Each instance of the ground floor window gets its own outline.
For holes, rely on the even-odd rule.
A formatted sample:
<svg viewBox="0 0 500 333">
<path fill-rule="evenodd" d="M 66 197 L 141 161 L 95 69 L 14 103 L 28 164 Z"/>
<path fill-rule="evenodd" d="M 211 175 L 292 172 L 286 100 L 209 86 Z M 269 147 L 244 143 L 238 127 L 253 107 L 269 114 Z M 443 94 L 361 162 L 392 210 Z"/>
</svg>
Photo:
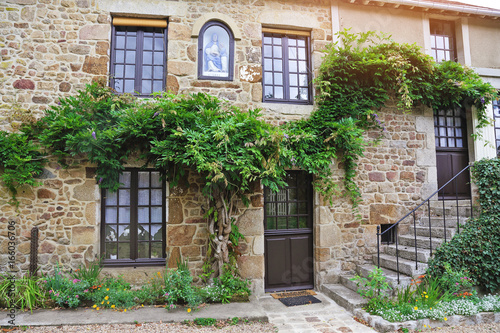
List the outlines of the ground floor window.
<svg viewBox="0 0 500 333">
<path fill-rule="evenodd" d="M 104 265 L 134 265 L 138 264 L 149 265 L 161 264 L 165 262 L 165 256 L 166 190 L 165 182 L 161 181 L 159 170 L 126 169 L 120 177 L 120 187 L 115 193 L 108 190 L 102 190 L 101 235 L 101 250 L 104 257 Z"/>
</svg>

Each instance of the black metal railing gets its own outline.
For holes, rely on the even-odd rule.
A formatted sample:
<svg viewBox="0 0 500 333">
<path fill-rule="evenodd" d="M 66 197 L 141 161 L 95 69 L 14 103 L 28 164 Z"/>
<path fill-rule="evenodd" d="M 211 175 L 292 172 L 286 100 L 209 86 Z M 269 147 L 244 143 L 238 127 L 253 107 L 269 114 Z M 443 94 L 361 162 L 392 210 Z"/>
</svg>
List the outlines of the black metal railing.
<svg viewBox="0 0 500 333">
<path fill-rule="evenodd" d="M 415 269 L 418 270 L 418 253 L 417 230 L 417 219 L 423 217 L 426 211 L 422 212 L 418 210 L 427 208 L 429 244 L 430 254 L 432 256 L 433 247 L 432 242 L 431 199 L 437 196 L 437 199 L 441 199 L 443 211 L 442 215 L 443 221 L 444 242 L 447 242 L 446 227 L 446 202 L 455 201 L 456 213 L 457 233 L 460 233 L 460 213 L 459 208 L 465 206 L 460 206 L 460 202 L 464 200 L 458 193 L 459 186 L 457 186 L 458 177 L 469 169 L 471 165 L 468 165 L 431 195 L 419 205 L 394 224 L 382 232 L 379 224 L 377 227 L 377 267 L 380 268 L 380 253 L 381 239 L 386 233 L 393 232 L 396 255 L 396 268 L 398 285 L 400 282 L 400 266 L 398 226 L 403 221 L 409 217 L 413 218 L 413 230 L 415 253 Z M 444 188 L 453 183 L 455 192 L 454 199 L 450 200 L 450 196 L 446 195 L 446 200 L 445 200 Z M 471 203 L 466 207 L 470 207 L 470 217 L 473 217 L 473 210 L 472 197 L 465 199 Z"/>
</svg>

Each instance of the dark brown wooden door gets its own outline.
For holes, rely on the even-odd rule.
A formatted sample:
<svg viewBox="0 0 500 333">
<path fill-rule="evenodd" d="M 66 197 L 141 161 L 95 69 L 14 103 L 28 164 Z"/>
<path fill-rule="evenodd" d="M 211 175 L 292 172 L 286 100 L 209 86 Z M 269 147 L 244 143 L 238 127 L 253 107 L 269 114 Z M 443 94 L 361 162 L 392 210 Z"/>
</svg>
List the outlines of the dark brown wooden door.
<svg viewBox="0 0 500 333">
<path fill-rule="evenodd" d="M 465 114 L 464 110 L 460 108 L 449 110 L 442 110 L 435 112 L 434 118 L 436 147 L 437 169 L 438 186 L 439 188 L 445 184 L 464 168 L 468 165 L 469 161 L 468 154 Z M 440 199 L 470 198 L 470 179 L 469 172 L 465 170 L 457 179 L 446 186 L 439 194 Z"/>
<path fill-rule="evenodd" d="M 265 188 L 265 212 L 264 216 L 266 269 L 265 274 L 265 286 L 266 292 L 272 291 L 308 289 L 314 287 L 313 278 L 313 243 L 312 220 L 312 191 L 311 178 L 307 173 L 296 171 L 290 171 L 287 178 L 287 186 L 276 193 Z"/>
</svg>

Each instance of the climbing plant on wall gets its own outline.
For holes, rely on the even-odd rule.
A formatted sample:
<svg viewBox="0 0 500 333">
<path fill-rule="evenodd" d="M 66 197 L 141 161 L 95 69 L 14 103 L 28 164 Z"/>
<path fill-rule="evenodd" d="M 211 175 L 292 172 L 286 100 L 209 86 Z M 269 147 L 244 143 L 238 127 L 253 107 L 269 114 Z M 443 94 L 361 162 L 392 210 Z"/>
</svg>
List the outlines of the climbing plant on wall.
<svg viewBox="0 0 500 333">
<path fill-rule="evenodd" d="M 384 129 L 376 113 L 390 98 L 396 98 L 402 112 L 408 112 L 417 102 L 438 109 L 474 104 L 478 111 L 479 127 L 484 127 L 488 122 L 485 105 L 496 97 L 495 90 L 471 70 L 455 63 L 436 64 L 415 45 L 399 44 L 374 33 L 353 34 L 344 31 L 338 34 L 341 42 L 328 46 L 315 83 L 317 88 L 317 108 L 309 117 L 277 127 L 263 121 L 258 110 L 243 111 L 204 93 L 187 96 L 159 94 L 148 100 L 139 100 L 130 95 L 116 95 L 111 89 L 94 84 L 74 96 L 62 99 L 59 104 L 51 107 L 39 121 L 24 126 L 19 134 L 0 132 L 0 164 L 3 168 L 2 180 L 14 196 L 16 187 L 26 184 L 36 186 L 36 176 L 42 171 L 44 154 L 55 155 L 64 166 L 67 158 L 82 155 L 97 166 L 96 180 L 102 188 L 116 190 L 126 161 L 135 156 L 162 170 L 173 186 L 188 168 L 197 172 L 204 181 L 203 192 L 210 204 L 208 215 L 212 257 L 209 261 L 214 272 L 220 272 L 223 264 L 230 261 L 231 238 L 238 199 L 248 202 L 245 195 L 255 180 L 275 191 L 284 183 L 285 169 L 296 167 L 315 175 L 315 190 L 330 198 L 339 191 L 332 179 L 331 162 L 338 161 L 345 169 L 345 193 L 351 198 L 354 207 L 360 202 L 360 192 L 355 181 L 357 162 L 368 142 L 364 134 L 367 129 Z"/>
</svg>

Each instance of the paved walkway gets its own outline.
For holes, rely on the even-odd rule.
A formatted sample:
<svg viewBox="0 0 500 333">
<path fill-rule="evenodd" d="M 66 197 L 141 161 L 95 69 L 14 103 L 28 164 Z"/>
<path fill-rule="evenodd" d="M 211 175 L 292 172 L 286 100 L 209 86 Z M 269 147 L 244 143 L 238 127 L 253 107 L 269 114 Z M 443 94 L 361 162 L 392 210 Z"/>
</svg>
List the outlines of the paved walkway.
<svg viewBox="0 0 500 333">
<path fill-rule="evenodd" d="M 323 294 L 319 293 L 315 296 L 322 301 L 321 303 L 301 306 L 287 307 L 278 300 L 267 295 L 257 298 L 253 297 L 249 303 L 216 304 L 207 306 L 199 310 L 188 313 L 182 308 L 167 312 L 164 308 L 148 307 L 123 312 L 108 310 L 95 311 L 91 309 L 37 310 L 32 313 L 26 312 L 15 313 L 15 325 L 19 326 L 23 325 L 28 326 L 100 324 L 105 324 L 157 322 L 181 322 L 185 320 L 192 320 L 198 317 L 207 317 L 219 319 L 226 319 L 236 317 L 254 320 L 268 321 L 275 325 L 282 332 L 296 332 L 305 333 L 309 332 L 338 333 L 375 333 L 376 331 L 357 322 L 353 319 L 351 314 Z M 6 311 L 0 311 L 0 326 L 8 326 L 11 319 Z"/>
<path fill-rule="evenodd" d="M 376 333 L 376 331 L 354 320 L 352 314 L 338 305 L 332 300 L 323 294 L 318 293 L 315 297 L 322 301 L 321 303 L 299 306 L 287 307 L 278 300 L 273 298 L 268 294 L 259 298 L 259 302 L 267 316 L 269 321 L 275 325 L 279 330 L 279 332 L 292 333 L 294 332 L 299 333 L 319 332 L 324 333 Z"/>
</svg>

